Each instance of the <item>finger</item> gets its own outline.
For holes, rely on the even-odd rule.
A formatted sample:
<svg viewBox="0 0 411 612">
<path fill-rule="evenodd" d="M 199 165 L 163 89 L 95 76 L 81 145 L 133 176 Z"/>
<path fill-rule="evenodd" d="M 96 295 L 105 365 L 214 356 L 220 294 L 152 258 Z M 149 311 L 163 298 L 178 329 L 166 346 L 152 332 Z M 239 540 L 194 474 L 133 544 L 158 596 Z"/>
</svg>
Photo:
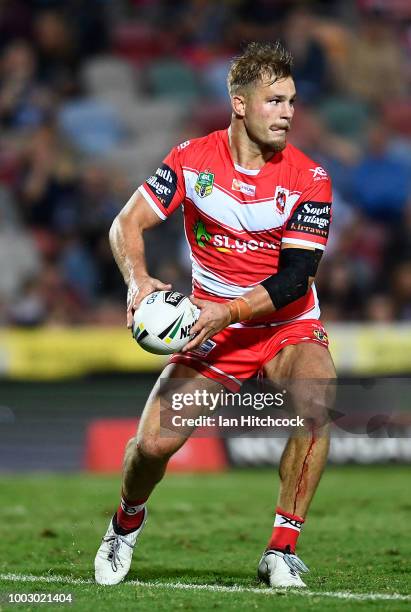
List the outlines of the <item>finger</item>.
<svg viewBox="0 0 411 612">
<path fill-rule="evenodd" d="M 139 307 L 143 299 L 148 296 L 151 292 L 146 292 L 142 291 L 142 292 L 135 296 L 131 306 L 131 310 L 133 314 Z"/>
<path fill-rule="evenodd" d="M 142 290 L 142 291 L 134 295 L 130 304 L 127 309 L 127 328 L 131 328 L 133 324 L 134 314 L 138 309 L 143 299 L 152 293 L 151 289 L 146 291 Z"/>
<path fill-rule="evenodd" d="M 127 311 L 131 310 L 133 306 L 135 298 L 136 298 L 137 294 L 137 292 L 130 292 L 129 290 L 127 297 Z"/>
<path fill-rule="evenodd" d="M 196 306 L 201 309 L 202 308 L 204 308 L 206 304 L 206 300 L 199 299 L 192 296 L 189 297 L 190 301 Z"/>
<path fill-rule="evenodd" d="M 190 331 L 190 336 L 202 332 L 207 322 L 203 320 L 201 320 L 201 316 L 200 318 L 192 327 Z"/>
<path fill-rule="evenodd" d="M 170 283 L 166 284 L 158 280 L 155 280 L 153 283 L 154 288 L 157 290 L 169 290 L 172 288 L 172 284 Z"/>
<path fill-rule="evenodd" d="M 153 291 L 151 287 L 147 289 L 143 289 L 137 294 L 133 297 L 132 305 L 131 306 L 131 310 L 133 311 L 137 310 L 141 303 L 143 299 L 150 295 Z"/>
<path fill-rule="evenodd" d="M 130 308 L 127 312 L 127 328 L 132 328 L 133 320 L 133 313 L 131 309 Z"/>
<path fill-rule="evenodd" d="M 193 325 L 190 331 L 190 335 L 196 334 L 202 331 L 206 326 L 210 324 L 208 317 L 203 314 L 202 316 L 201 313 L 199 317 L 197 320 Z"/>
<path fill-rule="evenodd" d="M 182 349 L 182 352 L 186 352 L 194 349 L 198 346 L 202 344 L 206 337 L 208 332 L 205 328 L 192 340 Z"/>
</svg>

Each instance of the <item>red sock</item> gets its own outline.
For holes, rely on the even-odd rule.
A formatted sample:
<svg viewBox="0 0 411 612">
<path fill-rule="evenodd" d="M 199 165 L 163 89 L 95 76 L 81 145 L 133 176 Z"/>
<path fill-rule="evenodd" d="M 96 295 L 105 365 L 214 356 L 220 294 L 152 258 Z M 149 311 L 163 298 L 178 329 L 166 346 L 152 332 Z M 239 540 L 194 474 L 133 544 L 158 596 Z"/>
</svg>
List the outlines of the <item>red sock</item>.
<svg viewBox="0 0 411 612">
<path fill-rule="evenodd" d="M 142 521 L 143 523 L 145 503 L 148 499 L 129 500 L 123 495 L 116 514 L 116 525 L 122 532 L 130 532 L 135 530 L 140 527 Z"/>
<path fill-rule="evenodd" d="M 295 551 L 297 541 L 304 522 L 302 517 L 284 511 L 277 506 L 273 531 L 266 550 L 273 549 L 294 553 Z"/>
</svg>

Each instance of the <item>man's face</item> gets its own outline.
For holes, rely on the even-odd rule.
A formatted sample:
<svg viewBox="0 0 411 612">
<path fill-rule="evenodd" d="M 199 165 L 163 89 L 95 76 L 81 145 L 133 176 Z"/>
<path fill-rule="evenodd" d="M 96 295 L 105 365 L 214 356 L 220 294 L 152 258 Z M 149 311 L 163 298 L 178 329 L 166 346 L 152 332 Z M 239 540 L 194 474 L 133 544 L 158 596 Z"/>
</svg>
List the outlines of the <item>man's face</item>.
<svg viewBox="0 0 411 612">
<path fill-rule="evenodd" d="M 294 82 L 290 76 L 272 83 L 272 79 L 265 78 L 250 86 L 243 96 L 239 96 L 243 101 L 241 114 L 244 119 L 244 124 L 249 138 L 263 149 L 278 152 L 285 148 L 287 133 L 290 128 L 294 110 L 294 104 L 296 93 Z"/>
</svg>

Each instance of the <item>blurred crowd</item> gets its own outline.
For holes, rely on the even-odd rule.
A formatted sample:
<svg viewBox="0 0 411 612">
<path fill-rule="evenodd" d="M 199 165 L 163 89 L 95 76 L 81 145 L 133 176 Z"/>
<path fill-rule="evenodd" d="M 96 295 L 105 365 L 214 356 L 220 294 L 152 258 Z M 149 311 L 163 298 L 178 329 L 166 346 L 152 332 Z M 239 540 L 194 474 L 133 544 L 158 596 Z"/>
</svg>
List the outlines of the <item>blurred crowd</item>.
<svg viewBox="0 0 411 612">
<path fill-rule="evenodd" d="M 411 5 L 409 0 L 334 0 L 295 2 L 291 0 L 73 0 L 0 0 L 0 325 L 112 325 L 125 323 L 125 287 L 111 255 L 107 234 L 112 220 L 144 178 L 148 177 L 173 145 L 229 125 L 230 110 L 225 81 L 230 59 L 247 41 L 281 39 L 294 55 L 298 103 L 290 140 L 330 172 L 334 187 L 334 217 L 329 245 L 319 270 L 318 285 L 324 321 L 411 321 Z M 183 240 L 181 216 L 178 212 L 171 219 L 148 233 L 147 254 L 150 273 L 184 292 L 190 292 L 190 264 Z"/>
</svg>

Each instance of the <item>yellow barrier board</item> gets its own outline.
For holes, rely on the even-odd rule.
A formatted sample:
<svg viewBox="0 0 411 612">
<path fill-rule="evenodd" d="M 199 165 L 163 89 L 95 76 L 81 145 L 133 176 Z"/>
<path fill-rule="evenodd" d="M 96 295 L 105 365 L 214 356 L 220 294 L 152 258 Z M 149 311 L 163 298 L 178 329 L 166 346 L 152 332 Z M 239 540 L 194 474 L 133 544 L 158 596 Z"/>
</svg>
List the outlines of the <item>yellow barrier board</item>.
<svg viewBox="0 0 411 612">
<path fill-rule="evenodd" d="M 350 373 L 357 375 L 376 375 L 411 374 L 411 325 L 405 324 L 387 325 L 342 324 L 326 325 L 329 332 L 331 351 L 338 371 Z"/>
<path fill-rule="evenodd" d="M 123 328 L 78 328 L 19 330 L 5 329 L 0 332 L 0 376 L 17 379 L 49 380 L 102 372 L 131 372 L 158 371 L 167 362 L 167 356 L 153 355 L 141 349 L 133 340 L 129 332 Z M 357 375 L 374 375 L 411 374 L 411 325 L 377 326 L 353 324 L 349 325 L 327 325 L 330 342 L 330 349 L 339 372 Z"/>
<path fill-rule="evenodd" d="M 39 380 L 48 380 L 102 372 L 130 372 L 159 370 L 168 357 L 150 354 L 139 347 L 125 328 L 80 328 L 63 329 L 7 330 L 0 332 L 0 370 L 6 377 Z"/>
</svg>

